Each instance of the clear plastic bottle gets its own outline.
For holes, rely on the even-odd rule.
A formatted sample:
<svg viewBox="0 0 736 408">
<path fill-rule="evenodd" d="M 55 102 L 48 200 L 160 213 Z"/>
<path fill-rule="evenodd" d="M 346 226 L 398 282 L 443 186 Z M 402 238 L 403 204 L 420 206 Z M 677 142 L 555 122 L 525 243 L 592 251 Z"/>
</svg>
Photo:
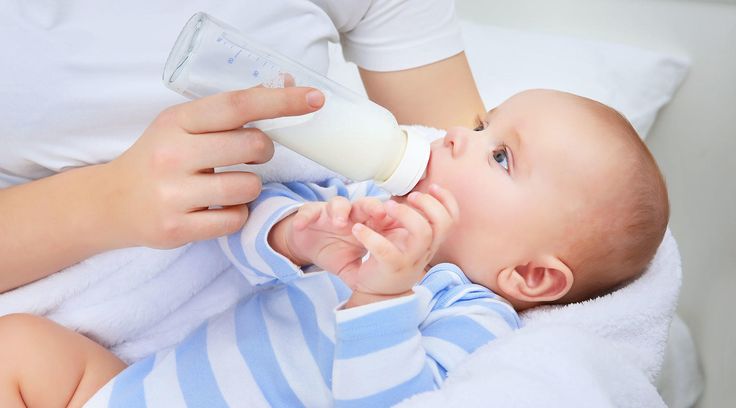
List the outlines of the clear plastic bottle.
<svg viewBox="0 0 736 408">
<path fill-rule="evenodd" d="M 179 36 L 169 56 L 164 69 L 163 80 L 166 86 L 190 98 L 197 98 L 229 90 L 242 89 L 260 85 L 269 87 L 310 86 L 321 90 L 325 96 L 324 106 L 318 111 L 305 115 L 256 121 L 248 125 L 260 129 L 277 142 L 354 181 L 375 180 L 383 188 L 395 195 L 403 195 L 409 192 L 422 177 L 429 158 L 429 143 L 423 136 L 402 129 L 389 111 L 364 97 L 294 61 L 254 42 L 236 30 L 200 11 L 190 19 Z"/>
</svg>

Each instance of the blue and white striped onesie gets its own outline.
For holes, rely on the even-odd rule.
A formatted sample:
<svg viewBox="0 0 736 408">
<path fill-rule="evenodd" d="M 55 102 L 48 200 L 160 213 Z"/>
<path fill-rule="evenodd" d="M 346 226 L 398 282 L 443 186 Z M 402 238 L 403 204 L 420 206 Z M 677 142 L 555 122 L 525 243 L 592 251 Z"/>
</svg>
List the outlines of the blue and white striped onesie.
<svg viewBox="0 0 736 408">
<path fill-rule="evenodd" d="M 259 290 L 227 311 L 204 324 L 173 350 L 162 351 L 127 368 L 101 389 L 88 403 L 87 407 L 331 407 L 380 407 L 393 405 L 414 394 L 438 388 L 449 371 L 480 346 L 519 327 L 520 319 L 509 304 L 486 288 L 471 283 L 454 264 L 435 265 L 414 289 L 414 295 L 344 310 L 339 307 L 350 298 L 351 290 L 335 275 L 322 271 L 306 273 L 268 246 L 267 235 L 274 224 L 296 210 L 305 201 L 325 201 L 339 194 L 352 200 L 365 196 L 386 196 L 371 183 L 344 184 L 335 178 L 320 184 L 308 183 L 268 184 L 252 205 L 249 221 L 240 232 L 220 239 L 221 247 L 248 280 L 259 286 Z"/>
</svg>

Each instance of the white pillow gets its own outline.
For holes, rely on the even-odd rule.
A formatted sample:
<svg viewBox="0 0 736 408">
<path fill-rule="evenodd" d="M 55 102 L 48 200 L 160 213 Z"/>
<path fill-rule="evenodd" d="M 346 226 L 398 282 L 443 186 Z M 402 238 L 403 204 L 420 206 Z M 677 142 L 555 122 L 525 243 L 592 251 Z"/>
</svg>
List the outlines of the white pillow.
<svg viewBox="0 0 736 408">
<path fill-rule="evenodd" d="M 534 88 L 545 88 L 562 90 L 597 100 L 616 109 L 630 120 L 641 136 L 645 137 L 656 117 L 658 110 L 670 101 L 687 72 L 689 62 L 684 58 L 619 44 L 580 39 L 574 37 L 515 30 L 461 21 L 468 59 L 483 100 L 489 109 L 499 104 L 512 95 L 522 90 Z M 331 62 L 328 76 L 339 82 L 360 92 L 365 93 L 355 66 L 344 62 L 338 46 L 334 44 L 331 48 Z"/>
</svg>

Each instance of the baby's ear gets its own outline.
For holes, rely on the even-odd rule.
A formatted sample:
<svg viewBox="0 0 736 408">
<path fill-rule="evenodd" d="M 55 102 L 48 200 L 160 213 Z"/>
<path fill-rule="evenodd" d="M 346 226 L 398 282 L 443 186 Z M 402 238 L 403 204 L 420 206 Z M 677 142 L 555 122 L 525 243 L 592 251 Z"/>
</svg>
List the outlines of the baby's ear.
<svg viewBox="0 0 736 408">
<path fill-rule="evenodd" d="M 498 276 L 498 285 L 505 296 L 517 301 L 535 303 L 558 300 L 566 294 L 571 289 L 574 278 L 571 269 L 555 256 L 544 256 L 537 260 L 511 268 L 507 268 L 501 271 Z"/>
</svg>

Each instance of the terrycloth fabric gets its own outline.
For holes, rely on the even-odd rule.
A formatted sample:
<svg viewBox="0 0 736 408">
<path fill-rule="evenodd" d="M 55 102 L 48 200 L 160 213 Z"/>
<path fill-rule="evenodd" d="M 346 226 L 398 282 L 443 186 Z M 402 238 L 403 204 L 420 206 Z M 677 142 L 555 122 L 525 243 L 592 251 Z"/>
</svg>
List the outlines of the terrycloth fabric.
<svg viewBox="0 0 736 408">
<path fill-rule="evenodd" d="M 491 400 L 496 406 L 513 407 L 598 406 L 656 407 L 664 405 L 652 383 L 661 366 L 669 327 L 681 282 L 680 260 L 675 241 L 668 232 L 649 270 L 638 280 L 608 296 L 578 304 L 534 310 L 521 316 L 526 327 L 477 351 L 474 357 L 450 373 L 441 390 L 419 395 L 405 402 L 402 406 L 487 406 Z M 27 311 L 46 315 L 68 326 L 90 335 L 129 362 L 176 344 L 208 317 L 228 308 L 251 289 L 221 254 L 215 243 L 207 241 L 168 251 L 133 248 L 99 255 L 48 278 L 0 296 L 0 315 L 18 311 Z M 283 180 L 294 180 L 301 171 L 314 165 L 304 158 L 284 168 L 273 166 L 269 180 L 275 180 L 281 168 L 286 174 Z M 440 131 L 417 127 L 431 139 L 442 135 Z M 310 173 L 313 180 L 320 172 L 316 170 Z"/>
<path fill-rule="evenodd" d="M 400 405 L 406 407 L 486 406 L 489 400 L 499 407 L 666 407 L 653 383 L 663 361 L 669 327 L 674 311 L 681 282 L 680 256 L 674 239 L 668 231 L 652 263 L 644 275 L 626 287 L 604 297 L 576 304 L 536 309 L 523 314 L 524 328 L 477 351 L 474 356 L 451 373 L 440 391 L 418 395 Z"/>
<path fill-rule="evenodd" d="M 34 283 L 0 295 L 0 316 L 11 313 L 24 312 L 45 316 L 86 335 L 109 348 L 127 362 L 133 362 L 157 351 L 175 345 L 205 320 L 229 308 L 241 298 L 252 291 L 250 286 L 224 256 L 215 241 L 203 241 L 172 250 L 156 250 L 145 248 L 130 248 L 103 253 Z"/>
</svg>

